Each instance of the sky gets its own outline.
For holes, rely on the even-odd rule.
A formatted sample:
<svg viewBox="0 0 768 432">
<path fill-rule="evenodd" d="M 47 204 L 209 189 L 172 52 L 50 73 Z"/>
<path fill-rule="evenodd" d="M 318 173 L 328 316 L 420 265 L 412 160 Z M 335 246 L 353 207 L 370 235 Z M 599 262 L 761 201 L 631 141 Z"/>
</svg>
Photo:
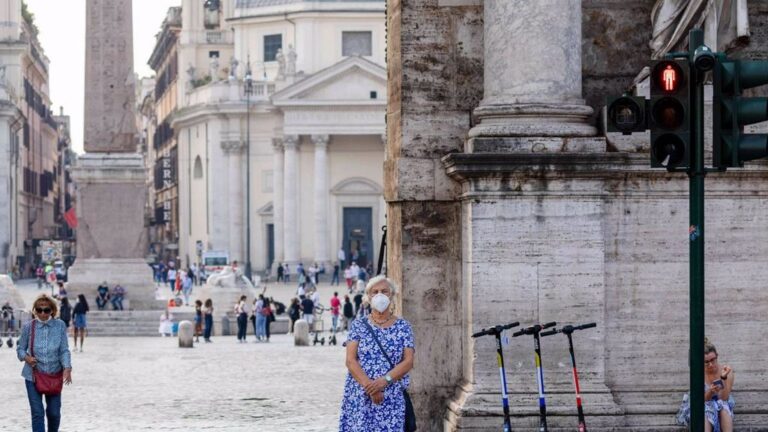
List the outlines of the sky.
<svg viewBox="0 0 768 432">
<path fill-rule="evenodd" d="M 52 110 L 57 116 L 61 105 L 64 109 L 64 114 L 71 117 L 71 136 L 74 150 L 79 153 L 83 152 L 84 73 L 85 41 L 85 0 L 26 0 L 30 11 L 34 14 L 36 24 L 40 31 L 39 38 L 50 64 L 49 74 Z M 133 0 L 134 71 L 141 77 L 155 75 L 147 64 L 155 43 L 155 35 L 160 31 L 160 27 L 170 6 L 181 6 L 181 0 Z"/>
</svg>

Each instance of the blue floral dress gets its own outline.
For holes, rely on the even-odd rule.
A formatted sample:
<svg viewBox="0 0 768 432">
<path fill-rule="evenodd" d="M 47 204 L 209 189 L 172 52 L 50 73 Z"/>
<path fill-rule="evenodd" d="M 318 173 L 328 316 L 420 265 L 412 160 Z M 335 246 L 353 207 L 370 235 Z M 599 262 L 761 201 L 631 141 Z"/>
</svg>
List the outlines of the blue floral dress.
<svg viewBox="0 0 768 432">
<path fill-rule="evenodd" d="M 377 405 L 366 395 L 361 385 L 348 373 L 346 379 L 342 404 L 339 431 L 344 432 L 400 432 L 404 431 L 405 405 L 402 389 L 407 389 L 410 380 L 407 374 L 401 380 L 387 387 L 384 392 L 384 401 Z M 392 369 L 364 322 L 360 319 L 353 321 L 347 340 L 358 342 L 358 361 L 368 377 L 374 379 L 384 375 Z M 413 332 L 410 325 L 405 319 L 398 319 L 393 325 L 384 329 L 371 325 L 380 342 L 395 365 L 402 361 L 404 348 L 414 348 Z"/>
</svg>

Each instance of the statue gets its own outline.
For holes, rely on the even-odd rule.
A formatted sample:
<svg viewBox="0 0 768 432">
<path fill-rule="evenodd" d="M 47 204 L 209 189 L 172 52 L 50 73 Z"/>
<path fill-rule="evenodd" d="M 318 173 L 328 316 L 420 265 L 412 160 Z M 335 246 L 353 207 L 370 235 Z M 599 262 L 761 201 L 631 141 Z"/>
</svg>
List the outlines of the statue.
<svg viewBox="0 0 768 432">
<path fill-rule="evenodd" d="M 218 73 L 219 65 L 218 56 L 212 56 L 210 59 L 210 73 L 211 79 L 213 82 L 218 81 Z"/>
<path fill-rule="evenodd" d="M 687 38 L 689 30 L 693 28 L 702 27 L 705 33 L 705 44 L 715 51 L 726 51 L 735 47 L 745 45 L 749 40 L 749 30 L 747 0 L 657 0 L 651 12 L 651 19 L 653 28 L 652 37 L 649 45 L 652 51 L 652 58 L 657 59 L 661 58 L 670 51 L 687 51 Z"/>
<path fill-rule="evenodd" d="M 237 60 L 233 55 L 230 60 L 230 74 L 229 76 L 230 80 L 235 80 L 237 77 L 237 68 L 239 64 Z"/>
<path fill-rule="evenodd" d="M 288 45 L 288 52 L 286 56 L 287 60 L 285 70 L 286 75 L 290 77 L 295 76 L 296 72 L 296 65 L 297 55 L 292 45 Z"/>
<path fill-rule="evenodd" d="M 278 63 L 278 69 L 277 80 L 281 80 L 285 78 L 286 60 L 285 56 L 283 53 L 282 49 L 278 49 L 276 55 L 276 60 Z"/>
</svg>

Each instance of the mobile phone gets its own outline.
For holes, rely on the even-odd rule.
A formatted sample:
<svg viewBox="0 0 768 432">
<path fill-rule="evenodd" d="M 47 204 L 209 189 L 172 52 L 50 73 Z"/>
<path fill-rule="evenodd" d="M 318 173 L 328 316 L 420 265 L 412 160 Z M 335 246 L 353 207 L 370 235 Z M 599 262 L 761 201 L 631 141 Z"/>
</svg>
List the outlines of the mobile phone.
<svg viewBox="0 0 768 432">
<path fill-rule="evenodd" d="M 722 379 L 718 379 L 718 380 L 713 381 L 712 385 L 715 386 L 719 386 L 720 388 L 724 388 L 724 383 Z"/>
</svg>

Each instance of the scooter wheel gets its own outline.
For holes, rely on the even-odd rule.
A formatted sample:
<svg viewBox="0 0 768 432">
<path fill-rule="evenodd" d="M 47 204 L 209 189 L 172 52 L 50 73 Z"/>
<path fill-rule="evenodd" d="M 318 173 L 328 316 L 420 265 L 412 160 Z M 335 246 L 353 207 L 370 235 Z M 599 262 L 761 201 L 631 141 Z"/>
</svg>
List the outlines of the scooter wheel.
<svg viewBox="0 0 768 432">
<path fill-rule="evenodd" d="M 321 345 L 323 345 L 324 347 L 325 342 L 325 338 L 322 338 L 320 341 Z"/>
</svg>

